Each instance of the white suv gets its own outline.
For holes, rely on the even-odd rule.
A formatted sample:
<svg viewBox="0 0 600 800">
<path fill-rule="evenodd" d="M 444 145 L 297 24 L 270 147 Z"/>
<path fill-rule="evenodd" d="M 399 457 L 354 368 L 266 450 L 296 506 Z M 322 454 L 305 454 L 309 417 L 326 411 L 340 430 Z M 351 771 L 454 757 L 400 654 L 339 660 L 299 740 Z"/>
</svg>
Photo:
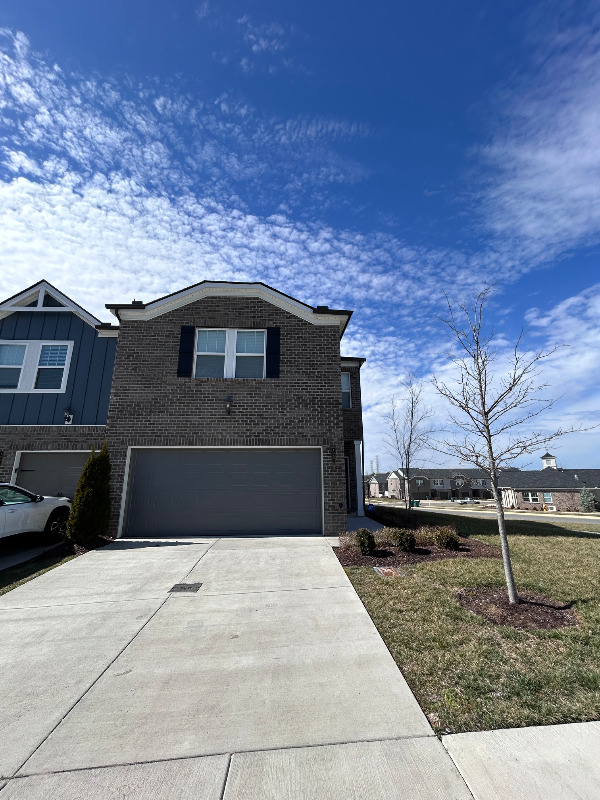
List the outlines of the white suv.
<svg viewBox="0 0 600 800">
<path fill-rule="evenodd" d="M 28 532 L 42 532 L 47 535 L 49 541 L 58 541 L 65 535 L 67 522 L 72 502 L 67 497 L 55 497 L 36 495 L 20 487 L 10 484 L 0 483 L 0 538 Z"/>
</svg>

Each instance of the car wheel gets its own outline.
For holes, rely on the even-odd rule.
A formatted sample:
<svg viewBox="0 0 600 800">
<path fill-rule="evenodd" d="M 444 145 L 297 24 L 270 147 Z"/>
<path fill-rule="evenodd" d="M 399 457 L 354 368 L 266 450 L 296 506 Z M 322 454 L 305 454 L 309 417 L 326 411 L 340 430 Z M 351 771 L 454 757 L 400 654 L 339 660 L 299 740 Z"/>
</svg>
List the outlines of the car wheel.
<svg viewBox="0 0 600 800">
<path fill-rule="evenodd" d="M 53 512 L 48 519 L 44 531 L 46 540 L 53 543 L 62 541 L 66 535 L 67 524 L 69 513 L 67 509 L 62 509 L 62 508 Z"/>
</svg>

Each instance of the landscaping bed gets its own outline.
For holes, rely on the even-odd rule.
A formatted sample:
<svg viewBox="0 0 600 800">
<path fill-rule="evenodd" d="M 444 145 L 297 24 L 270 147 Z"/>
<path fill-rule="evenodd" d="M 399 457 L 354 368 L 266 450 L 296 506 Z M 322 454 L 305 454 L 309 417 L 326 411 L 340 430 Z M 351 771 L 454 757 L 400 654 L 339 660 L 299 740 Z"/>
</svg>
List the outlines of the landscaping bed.
<svg viewBox="0 0 600 800">
<path fill-rule="evenodd" d="M 501 553 L 499 548 L 474 539 L 460 539 L 460 549 L 456 551 L 442 549 L 429 542 L 426 546 L 417 546 L 413 552 L 405 552 L 387 543 L 371 555 L 362 555 L 358 549 L 347 549 L 335 548 L 334 551 L 343 567 L 356 566 L 389 566 L 398 567 L 449 558 L 501 558 Z"/>
<path fill-rule="evenodd" d="M 600 536 L 565 529 L 569 523 L 507 522 L 514 572 L 523 604 L 508 606 L 501 559 L 483 550 L 477 556 L 475 540 L 499 553 L 499 537 L 494 532 L 495 521 L 419 512 L 413 518 L 416 525 L 455 525 L 462 535 L 459 545 L 473 548 L 471 557 L 447 551 L 442 558 L 429 558 L 416 563 L 403 562 L 398 577 L 381 577 L 372 569 L 377 564 L 351 565 L 345 570 L 437 734 L 444 733 L 600 720 Z M 380 521 L 407 526 L 403 516 Z M 384 565 L 394 566 L 387 556 Z"/>
</svg>

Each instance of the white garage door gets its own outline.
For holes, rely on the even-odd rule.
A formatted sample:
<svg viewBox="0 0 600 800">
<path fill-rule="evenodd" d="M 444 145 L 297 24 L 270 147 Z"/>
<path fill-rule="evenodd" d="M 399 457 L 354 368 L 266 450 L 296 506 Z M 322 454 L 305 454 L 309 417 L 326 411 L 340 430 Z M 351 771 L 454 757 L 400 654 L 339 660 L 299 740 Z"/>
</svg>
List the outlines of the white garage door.
<svg viewBox="0 0 600 800">
<path fill-rule="evenodd" d="M 236 449 L 165 448 L 161 449 L 132 449 L 123 535 L 127 537 L 164 537 L 209 535 L 262 534 L 322 534 L 322 499 L 320 449 L 278 449 L 274 448 Z"/>
</svg>

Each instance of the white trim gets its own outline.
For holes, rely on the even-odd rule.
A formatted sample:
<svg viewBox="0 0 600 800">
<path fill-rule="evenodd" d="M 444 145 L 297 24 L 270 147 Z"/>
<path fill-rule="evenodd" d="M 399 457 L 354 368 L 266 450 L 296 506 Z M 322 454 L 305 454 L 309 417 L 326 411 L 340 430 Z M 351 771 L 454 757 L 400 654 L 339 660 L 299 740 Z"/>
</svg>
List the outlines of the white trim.
<svg viewBox="0 0 600 800">
<path fill-rule="evenodd" d="M 362 459 L 361 450 L 362 442 L 359 440 L 354 440 L 355 454 L 355 464 L 357 488 L 357 517 L 365 517 L 364 507 L 363 488 Z"/>
<path fill-rule="evenodd" d="M 118 338 L 119 334 L 119 329 L 107 329 L 97 328 L 96 331 L 98 338 Z"/>
<path fill-rule="evenodd" d="M 3 428 L 28 428 L 33 427 L 56 428 L 60 427 L 61 429 L 64 427 L 64 423 L 60 423 L 54 424 L 55 423 L 43 424 L 18 424 L 0 423 L 0 430 Z M 79 427 L 94 428 L 105 428 L 107 424 L 70 424 L 69 428 Z"/>
<path fill-rule="evenodd" d="M 69 312 L 73 313 L 89 324 L 95 327 L 100 321 L 57 289 L 44 280 L 34 287 L 30 287 L 11 299 L 0 304 L 0 320 L 18 311 L 38 313 L 55 312 Z M 42 306 L 43 298 L 46 293 L 54 297 L 65 305 L 63 307 Z M 38 307 L 19 306 L 19 302 L 30 298 L 38 291 Z"/>
<path fill-rule="evenodd" d="M 320 475 L 321 479 L 321 497 L 322 515 L 321 534 L 324 535 L 325 517 L 324 497 L 325 493 L 324 488 L 323 447 L 318 445 L 308 446 L 224 446 L 217 445 L 213 446 L 176 446 L 135 445 L 128 446 L 127 450 L 119 516 L 117 538 L 122 538 L 127 496 L 127 492 L 130 474 L 131 458 L 132 450 L 150 449 L 155 450 L 208 450 L 239 449 L 257 450 L 274 449 L 296 450 L 303 449 L 320 450 L 321 454 L 321 471 Z"/>
<path fill-rule="evenodd" d="M 62 394 L 66 391 L 74 342 L 65 340 L 7 340 L 1 339 L 0 345 L 27 345 L 22 365 L 18 388 L 0 388 L 0 393 L 15 394 Z M 46 369 L 38 366 L 41 350 L 44 345 L 58 345 L 67 346 L 67 352 L 60 389 L 36 389 L 35 385 L 38 369 Z"/>
<path fill-rule="evenodd" d="M 195 332 L 194 349 L 193 378 L 199 380 L 211 380 L 201 376 L 196 376 L 196 371 L 197 357 L 200 355 L 215 355 L 224 357 L 224 378 L 234 380 L 264 380 L 266 376 L 266 345 L 267 333 L 266 329 L 232 328 L 215 328 L 197 327 Z M 198 335 L 200 331 L 210 331 L 213 330 L 224 331 L 226 335 L 225 349 L 223 353 L 215 353 L 203 351 L 198 352 Z M 263 360 L 263 375 L 259 378 L 238 378 L 235 374 L 238 355 L 243 358 L 247 356 L 262 356 Z M 237 348 L 237 333 L 246 331 L 263 333 L 263 354 L 257 353 L 239 354 L 236 352 Z"/>
<path fill-rule="evenodd" d="M 315 314 L 313 309 L 266 286 L 244 283 L 227 284 L 205 281 L 201 285 L 182 290 L 173 296 L 148 303 L 144 309 L 129 308 L 109 309 L 114 315 L 123 320 L 149 320 L 207 297 L 257 297 L 267 302 L 315 325 L 336 325 L 343 328 L 349 317 L 345 315 L 323 314 Z"/>
<path fill-rule="evenodd" d="M 19 469 L 22 454 L 33 453 L 76 453 L 80 452 L 85 453 L 92 453 L 91 449 L 79 449 L 75 450 L 22 450 L 16 451 L 10 483 L 16 485 L 17 474 Z"/>
</svg>

